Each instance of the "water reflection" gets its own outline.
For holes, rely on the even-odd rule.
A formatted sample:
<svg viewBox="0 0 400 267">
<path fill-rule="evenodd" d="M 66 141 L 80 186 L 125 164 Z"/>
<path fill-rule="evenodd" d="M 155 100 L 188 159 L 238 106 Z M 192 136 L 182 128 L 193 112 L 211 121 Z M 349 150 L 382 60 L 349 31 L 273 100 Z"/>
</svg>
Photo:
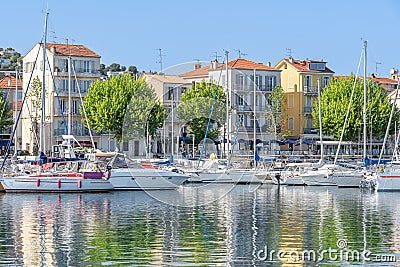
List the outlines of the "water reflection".
<svg viewBox="0 0 400 267">
<path fill-rule="evenodd" d="M 117 192 L 104 194 L 0 194 L 0 265 L 44 266 L 117 265 L 128 265 L 253 266 L 277 266 L 310 265 L 310 261 L 297 259 L 294 263 L 287 254 L 280 259 L 276 253 L 271 259 L 259 251 L 284 251 L 301 252 L 305 250 L 320 250 L 337 247 L 338 240 L 345 240 L 348 250 L 368 250 L 374 253 L 400 253 L 400 220 L 399 215 L 400 193 L 373 193 L 352 189 L 340 189 L 333 187 L 279 187 L 264 185 L 256 190 L 247 186 L 237 186 L 214 202 L 205 201 L 225 191 L 224 184 L 202 189 L 188 186 L 174 191 L 154 191 L 150 196 L 144 192 Z M 324 258 L 319 264 L 328 266 L 344 264 L 338 260 Z M 164 204 L 180 202 L 179 206 Z"/>
</svg>

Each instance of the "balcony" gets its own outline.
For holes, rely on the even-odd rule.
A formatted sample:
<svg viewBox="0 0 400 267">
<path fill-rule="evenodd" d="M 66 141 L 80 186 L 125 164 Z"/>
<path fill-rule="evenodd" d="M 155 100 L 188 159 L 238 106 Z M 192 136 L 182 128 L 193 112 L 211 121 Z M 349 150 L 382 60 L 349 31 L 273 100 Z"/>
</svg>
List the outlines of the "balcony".
<svg viewBox="0 0 400 267">
<path fill-rule="evenodd" d="M 250 92 L 254 91 L 254 88 L 252 84 L 250 85 L 241 85 L 235 84 L 233 88 L 234 91 L 243 91 Z M 268 92 L 272 92 L 273 87 L 266 85 L 259 85 L 261 86 L 256 86 L 256 91 Z"/>
<path fill-rule="evenodd" d="M 81 68 L 76 68 L 74 74 L 72 71 L 71 76 L 74 76 L 76 73 L 76 76 L 81 77 L 98 77 L 100 76 L 100 72 L 98 70 L 90 69 L 89 70 Z M 54 76 L 63 76 L 67 77 L 68 75 L 68 70 L 64 69 L 60 69 L 56 67 L 54 69 Z"/>
<path fill-rule="evenodd" d="M 314 86 L 304 86 L 303 91 L 305 95 L 313 95 L 317 96 L 318 94 L 318 87 Z"/>
<path fill-rule="evenodd" d="M 311 106 L 306 106 L 304 107 L 303 108 L 303 114 L 306 115 L 311 115 L 312 113 L 312 111 L 313 107 Z"/>
<path fill-rule="evenodd" d="M 318 128 L 304 128 L 304 134 L 318 134 L 319 130 Z"/>
</svg>

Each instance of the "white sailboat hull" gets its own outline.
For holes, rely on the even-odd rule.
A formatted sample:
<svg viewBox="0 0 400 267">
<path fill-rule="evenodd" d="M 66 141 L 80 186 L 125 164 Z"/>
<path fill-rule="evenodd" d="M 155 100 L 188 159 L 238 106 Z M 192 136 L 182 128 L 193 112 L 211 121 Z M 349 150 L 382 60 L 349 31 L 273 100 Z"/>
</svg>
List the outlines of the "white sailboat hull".
<svg viewBox="0 0 400 267">
<path fill-rule="evenodd" d="M 216 171 L 208 170 L 204 170 L 195 173 L 198 177 L 203 183 L 246 183 L 244 184 L 253 183 L 261 183 L 261 181 L 255 177 L 255 171 L 251 170 L 214 170 Z"/>
<path fill-rule="evenodd" d="M 395 172 L 391 173 L 379 173 L 377 176 L 377 191 L 400 191 L 400 172 Z"/>
<path fill-rule="evenodd" d="M 114 188 L 114 190 L 155 190 L 170 189 L 174 189 L 181 185 L 190 178 L 188 175 L 167 171 L 162 171 L 154 169 L 136 169 L 123 168 L 119 169 L 112 169 L 109 181 L 110 181 Z"/>
<path fill-rule="evenodd" d="M 109 181 L 102 179 L 85 179 L 81 178 L 59 177 L 42 177 L 19 176 L 13 177 L 2 178 L 0 181 L 3 187 L 6 192 L 91 192 L 108 191 L 113 190 L 113 186 Z"/>
<path fill-rule="evenodd" d="M 334 172 L 331 176 L 331 180 L 335 183 L 336 183 L 338 187 L 359 188 L 361 182 L 364 178 L 364 173 L 359 171 L 351 170 L 349 171 L 342 171 Z"/>
<path fill-rule="evenodd" d="M 309 186 L 335 186 L 337 185 L 329 175 L 328 176 L 326 172 L 308 172 L 301 174 L 301 176 L 305 184 Z"/>
</svg>

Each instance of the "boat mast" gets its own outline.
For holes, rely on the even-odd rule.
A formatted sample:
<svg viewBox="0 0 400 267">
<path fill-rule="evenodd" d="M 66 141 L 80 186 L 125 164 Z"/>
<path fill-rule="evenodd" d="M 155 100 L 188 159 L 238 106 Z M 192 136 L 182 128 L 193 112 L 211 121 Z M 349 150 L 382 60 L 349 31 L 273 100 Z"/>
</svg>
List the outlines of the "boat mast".
<svg viewBox="0 0 400 267">
<path fill-rule="evenodd" d="M 366 97 L 367 91 L 366 87 L 367 59 L 367 41 L 364 41 L 364 85 L 364 93 L 363 98 L 364 96 L 363 103 L 363 142 L 364 140 L 363 149 L 363 158 L 364 164 L 365 164 L 367 149 L 367 137 L 366 118 Z"/>
<path fill-rule="evenodd" d="M 253 163 L 254 161 L 253 167 L 255 170 L 256 166 L 256 116 L 255 112 L 256 106 L 256 69 L 254 69 L 253 72 L 253 78 L 254 76 L 253 83 Z"/>
<path fill-rule="evenodd" d="M 323 147 L 322 128 L 322 118 L 321 101 L 321 94 L 320 85 L 320 81 L 319 79 L 317 80 L 318 84 L 318 94 L 319 112 L 319 128 L 320 146 L 320 159 L 321 165 L 323 162 L 323 158 L 324 154 Z"/>
<path fill-rule="evenodd" d="M 228 73 L 228 57 L 229 51 L 225 50 L 225 62 L 226 80 L 226 123 L 226 129 L 227 135 L 226 133 L 227 138 L 226 140 L 227 152 L 229 151 L 229 143 L 231 130 L 231 126 L 229 118 L 229 114 L 230 96 L 229 88 Z M 229 158 L 229 154 L 230 153 L 226 153 L 227 158 Z"/>
<path fill-rule="evenodd" d="M 72 67 L 71 62 L 71 55 L 69 55 L 68 58 L 68 113 L 67 130 L 67 134 L 70 135 L 72 134 L 71 128 L 72 129 L 71 110 L 71 72 Z M 67 42 L 67 46 L 69 46 L 68 44 L 68 40 Z M 68 142 L 71 142 L 71 140 L 68 140 Z M 69 143 L 68 145 L 70 145 Z"/>
<path fill-rule="evenodd" d="M 45 83 L 46 75 L 45 77 L 46 61 L 47 37 L 47 22 L 49 13 L 47 12 L 46 11 L 44 30 L 43 52 L 43 73 L 41 101 L 41 109 L 42 107 L 41 114 L 40 132 L 39 145 L 39 153 L 43 152 L 44 154 L 46 150 L 45 129 L 45 113 L 46 115 L 45 108 L 45 92 L 46 94 L 45 85 L 46 87 Z"/>
<path fill-rule="evenodd" d="M 15 102 L 14 100 L 15 105 L 14 110 L 15 108 L 15 123 L 17 122 L 18 114 L 18 77 L 19 73 L 18 71 L 18 67 L 17 65 L 15 69 L 16 75 L 16 79 L 15 96 Z M 14 156 L 17 157 L 18 141 L 18 135 L 16 130 L 15 134 L 14 149 Z"/>
</svg>

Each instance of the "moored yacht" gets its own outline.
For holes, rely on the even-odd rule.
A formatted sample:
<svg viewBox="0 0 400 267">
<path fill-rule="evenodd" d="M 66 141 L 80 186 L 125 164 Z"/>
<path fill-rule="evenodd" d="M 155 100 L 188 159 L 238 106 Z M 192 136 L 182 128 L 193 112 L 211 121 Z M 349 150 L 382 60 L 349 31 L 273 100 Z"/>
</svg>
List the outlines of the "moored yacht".
<svg viewBox="0 0 400 267">
<path fill-rule="evenodd" d="M 150 190 L 171 189 L 175 189 L 189 179 L 189 176 L 184 174 L 165 170 L 161 170 L 150 164 L 141 164 L 126 157 L 126 155 L 118 153 L 95 153 L 88 156 L 103 168 L 107 168 L 110 172 L 110 176 L 109 180 L 113 186 L 115 190 Z"/>
<path fill-rule="evenodd" d="M 99 170 L 92 170 L 80 171 L 79 166 L 83 163 L 79 161 L 72 161 L 74 162 L 48 163 L 44 164 L 43 167 L 49 170 L 38 171 L 34 173 L 14 172 L 4 174 L 0 181 L 2 188 L 7 192 L 90 192 L 109 191 L 113 189 L 112 185 L 108 180 L 108 174 Z"/>
</svg>

